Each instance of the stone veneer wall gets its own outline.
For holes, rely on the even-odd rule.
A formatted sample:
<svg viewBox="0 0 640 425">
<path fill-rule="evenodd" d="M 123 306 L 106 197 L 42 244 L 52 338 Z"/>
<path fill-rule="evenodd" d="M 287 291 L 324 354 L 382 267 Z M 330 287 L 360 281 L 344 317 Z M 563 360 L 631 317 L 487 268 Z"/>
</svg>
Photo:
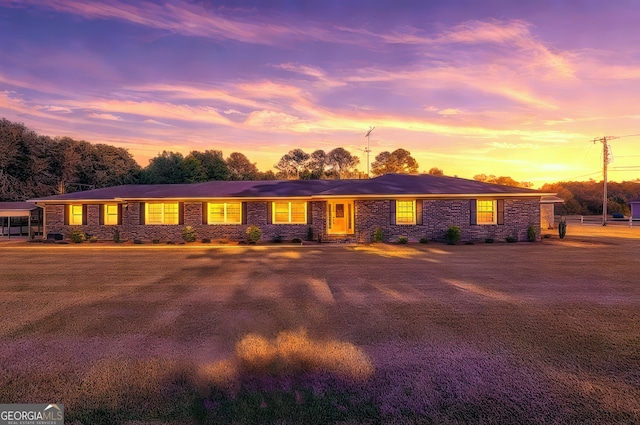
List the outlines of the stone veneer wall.
<svg viewBox="0 0 640 425">
<path fill-rule="evenodd" d="M 198 239 L 207 238 L 214 240 L 225 238 L 236 241 L 246 240 L 246 228 L 253 224 L 259 226 L 262 231 L 262 240 L 269 241 L 279 235 L 284 240 L 290 240 L 294 238 L 307 239 L 309 226 L 313 229 L 314 239 L 324 235 L 324 219 L 326 207 L 326 201 L 315 201 L 311 203 L 312 219 L 312 224 L 267 224 L 267 202 L 247 202 L 247 224 L 237 225 L 210 225 L 202 223 L 203 209 L 202 202 L 184 202 L 184 225 L 140 225 L 140 204 L 136 202 L 130 202 L 122 211 L 122 225 L 99 225 L 99 204 L 87 204 L 87 225 L 79 226 L 64 225 L 64 205 L 46 205 L 46 233 L 60 233 L 67 237 L 75 228 L 103 240 L 111 240 L 116 229 L 119 230 L 121 240 L 139 240 L 182 241 L 182 229 L 186 226 L 192 226 L 195 230 Z"/>
<path fill-rule="evenodd" d="M 528 198 L 524 199 L 505 199 L 504 204 L 505 225 L 470 225 L 470 200 L 466 199 L 458 200 L 416 200 L 423 203 L 423 225 L 390 225 L 390 200 L 378 200 L 356 201 L 355 205 L 356 219 L 356 241 L 366 243 L 372 241 L 373 234 L 376 227 L 380 226 L 382 230 L 384 241 L 391 242 L 396 242 L 399 236 L 407 236 L 410 241 L 418 241 L 424 237 L 430 240 L 445 241 L 444 235 L 449 226 L 457 226 L 461 229 L 461 241 L 483 241 L 488 238 L 503 241 L 509 236 L 515 236 L 519 240 L 527 240 L 527 230 L 529 225 L 534 225 L 539 239 L 540 235 L 540 211 L 538 198 Z"/>
</svg>

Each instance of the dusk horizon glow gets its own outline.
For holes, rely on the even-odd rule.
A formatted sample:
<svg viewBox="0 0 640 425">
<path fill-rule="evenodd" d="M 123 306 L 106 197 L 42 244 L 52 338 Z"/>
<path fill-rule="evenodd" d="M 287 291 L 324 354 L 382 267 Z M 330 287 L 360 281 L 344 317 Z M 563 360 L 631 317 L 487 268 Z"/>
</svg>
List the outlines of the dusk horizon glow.
<svg viewBox="0 0 640 425">
<path fill-rule="evenodd" d="M 232 2 L 173 0 L 167 2 L 104 0 L 0 0 L 0 116 L 52 137 L 62 136 L 127 148 L 142 167 L 163 151 L 188 152 L 215 149 L 225 153 L 242 152 L 263 171 L 272 170 L 282 155 L 297 147 L 308 153 L 342 147 L 360 158 L 359 170 L 367 171 L 365 132 L 375 126 L 370 138 L 371 163 L 378 153 L 402 148 L 411 152 L 424 172 L 438 166 L 446 175 L 470 178 L 477 174 L 492 174 L 540 185 L 567 180 L 602 180 L 602 144 L 592 140 L 606 136 L 619 136 L 609 142 L 613 158 L 608 179 L 623 182 L 640 178 L 640 116 L 636 94 L 640 92 L 640 2 L 629 0 L 608 3 L 589 0 L 527 2 L 458 0 L 451 2 L 302 2 L 245 0 Z"/>
</svg>

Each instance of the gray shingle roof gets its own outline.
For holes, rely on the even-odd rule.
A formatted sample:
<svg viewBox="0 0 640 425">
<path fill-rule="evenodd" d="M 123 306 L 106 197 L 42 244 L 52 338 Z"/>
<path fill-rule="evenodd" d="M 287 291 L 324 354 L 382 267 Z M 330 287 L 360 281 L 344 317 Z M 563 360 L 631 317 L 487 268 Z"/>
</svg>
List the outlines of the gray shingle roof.
<svg viewBox="0 0 640 425">
<path fill-rule="evenodd" d="M 31 200 L 33 202 L 72 201 L 97 201 L 119 199 L 129 200 L 144 199 L 201 199 L 224 198 L 266 198 L 355 196 L 452 195 L 529 195 L 534 196 L 544 194 L 535 190 L 516 187 L 505 186 L 458 178 L 424 174 L 418 175 L 388 174 L 373 179 L 357 180 L 297 180 L 255 181 L 214 181 L 190 184 L 132 185 L 118 186 L 52 196 Z"/>
</svg>

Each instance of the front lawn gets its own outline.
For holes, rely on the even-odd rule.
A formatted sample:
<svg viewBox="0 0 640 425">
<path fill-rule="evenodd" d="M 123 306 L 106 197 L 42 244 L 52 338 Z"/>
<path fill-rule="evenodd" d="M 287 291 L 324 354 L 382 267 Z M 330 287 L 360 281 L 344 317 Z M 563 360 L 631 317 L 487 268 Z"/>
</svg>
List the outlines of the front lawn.
<svg viewBox="0 0 640 425">
<path fill-rule="evenodd" d="M 175 247 L 130 246 L 7 244 L 0 247 L 0 403 L 63 403 L 67 422 L 79 424 L 260 423 L 520 423 L 640 423 L 640 261 L 640 240 L 635 233 L 574 236 L 571 228 L 566 240 L 546 239 L 538 243 L 455 245 L 434 244 L 333 246 Z"/>
</svg>

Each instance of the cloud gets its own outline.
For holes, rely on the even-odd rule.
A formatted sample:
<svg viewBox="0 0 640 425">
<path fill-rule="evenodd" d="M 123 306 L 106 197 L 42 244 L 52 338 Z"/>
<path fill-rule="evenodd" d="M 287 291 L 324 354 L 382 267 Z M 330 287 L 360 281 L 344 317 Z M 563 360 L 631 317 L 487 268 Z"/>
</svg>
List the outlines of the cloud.
<svg viewBox="0 0 640 425">
<path fill-rule="evenodd" d="M 453 108 L 448 108 L 437 111 L 437 114 L 445 116 L 456 115 L 462 114 L 464 113 L 461 109 Z"/>
<path fill-rule="evenodd" d="M 89 116 L 87 117 L 106 120 L 115 121 L 121 121 L 122 119 L 121 117 L 108 113 L 91 113 L 87 115 Z"/>
</svg>

